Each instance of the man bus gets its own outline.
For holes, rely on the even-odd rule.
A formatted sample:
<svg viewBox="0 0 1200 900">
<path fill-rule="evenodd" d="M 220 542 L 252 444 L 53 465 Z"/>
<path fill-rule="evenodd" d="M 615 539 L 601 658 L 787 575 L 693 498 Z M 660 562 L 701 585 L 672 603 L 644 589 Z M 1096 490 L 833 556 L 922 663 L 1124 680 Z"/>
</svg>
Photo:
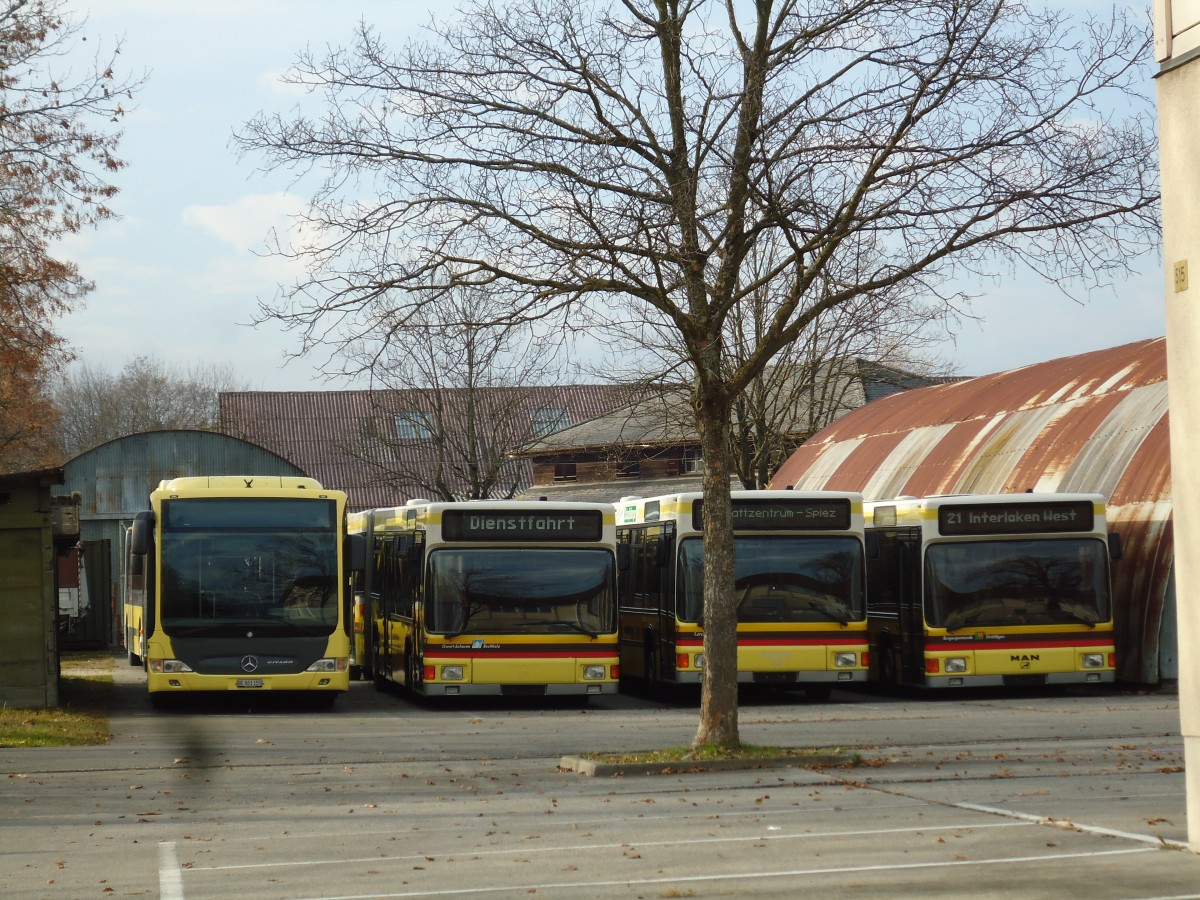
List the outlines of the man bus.
<svg viewBox="0 0 1200 900">
<path fill-rule="evenodd" d="M 801 688 L 811 697 L 824 699 L 835 684 L 866 682 L 868 669 L 866 625 L 863 500 L 859 493 L 778 491 L 732 491 L 738 682 Z M 703 497 L 698 491 L 647 498 L 625 498 L 618 503 L 618 542 L 629 549 L 630 563 L 620 585 L 621 665 L 624 674 L 641 678 L 653 693 L 663 687 L 700 683 L 703 667 Z"/>
<path fill-rule="evenodd" d="M 960 495 L 879 501 L 866 505 L 869 544 L 868 613 L 875 676 L 884 684 L 933 688 L 1100 683 L 1113 682 L 1115 669 L 1110 560 L 1120 557 L 1120 543 L 1107 532 L 1104 497 L 1093 494 L 1028 493 L 1007 495 Z"/>
<path fill-rule="evenodd" d="M 379 687 L 395 684 L 418 696 L 439 697 L 467 695 L 530 696 L 594 695 L 615 693 L 618 684 L 616 589 L 617 559 L 613 510 L 610 504 L 536 501 L 494 501 L 432 502 L 415 499 L 404 506 L 354 514 L 351 530 L 364 536 L 370 560 L 356 592 L 362 603 L 361 665 Z"/>
</svg>

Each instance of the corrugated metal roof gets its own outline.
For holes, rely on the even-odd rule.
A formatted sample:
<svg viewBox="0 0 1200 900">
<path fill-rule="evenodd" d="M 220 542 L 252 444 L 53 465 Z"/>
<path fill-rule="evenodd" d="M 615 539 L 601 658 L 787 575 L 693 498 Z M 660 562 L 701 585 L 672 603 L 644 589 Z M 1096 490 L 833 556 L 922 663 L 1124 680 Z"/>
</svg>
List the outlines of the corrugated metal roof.
<svg viewBox="0 0 1200 900">
<path fill-rule="evenodd" d="M 1098 492 L 1109 498 L 1110 516 L 1126 547 L 1126 557 L 1113 568 L 1118 610 L 1119 676 L 1128 680 L 1158 682 L 1159 630 L 1171 580 L 1172 544 L 1165 338 L 1156 338 L 955 383 L 914 390 L 868 404 L 817 433 L 785 462 L 771 482 L 771 488 L 860 490 L 868 500 L 905 495 L 923 496 L 944 493 L 1009 493 L 1026 491 Z"/>
</svg>

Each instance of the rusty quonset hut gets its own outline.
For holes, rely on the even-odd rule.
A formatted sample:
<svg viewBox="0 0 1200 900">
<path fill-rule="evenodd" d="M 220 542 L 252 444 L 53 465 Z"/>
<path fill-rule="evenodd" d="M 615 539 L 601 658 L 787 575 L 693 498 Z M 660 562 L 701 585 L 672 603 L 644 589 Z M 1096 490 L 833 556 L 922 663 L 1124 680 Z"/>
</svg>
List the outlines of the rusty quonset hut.
<svg viewBox="0 0 1200 900">
<path fill-rule="evenodd" d="M 1109 498 L 1109 527 L 1121 535 L 1125 554 L 1113 568 L 1119 680 L 1153 685 L 1178 676 L 1173 577 L 1173 548 L 1165 338 L 1157 338 L 954 383 L 914 390 L 879 400 L 850 413 L 815 435 L 786 461 L 769 485 L 774 488 L 859 490 L 868 500 L 961 493 L 1015 493 L 1027 491 L 1097 492 Z"/>
</svg>

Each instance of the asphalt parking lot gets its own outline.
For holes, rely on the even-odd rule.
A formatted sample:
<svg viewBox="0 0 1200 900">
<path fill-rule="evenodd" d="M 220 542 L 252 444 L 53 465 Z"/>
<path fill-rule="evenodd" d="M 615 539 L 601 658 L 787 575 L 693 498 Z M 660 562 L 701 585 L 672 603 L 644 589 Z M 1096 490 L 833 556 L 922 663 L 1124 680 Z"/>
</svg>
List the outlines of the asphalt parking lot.
<svg viewBox="0 0 1200 900">
<path fill-rule="evenodd" d="M 1140 898 L 1200 897 L 1200 856 L 1188 850 L 1177 696 L 1123 691 L 971 694 L 956 698 L 898 697 L 836 691 L 828 703 L 775 694 L 746 696 L 739 712 L 744 742 L 853 750 L 862 763 L 841 769 L 768 768 L 590 777 L 560 768 L 562 757 L 592 749 L 633 750 L 688 742 L 697 719 L 688 697 L 667 704 L 636 695 L 600 698 L 588 706 L 483 703 L 418 706 L 358 683 L 331 713 L 291 703 L 236 701 L 198 704 L 163 713 L 152 710 L 138 682 L 140 670 L 117 666 L 118 702 L 110 744 L 91 748 L 0 750 L 6 777 L 0 804 L 0 894 L 20 897 L 335 898 L 467 896 L 708 897 L 735 896 L 1051 897 Z"/>
</svg>

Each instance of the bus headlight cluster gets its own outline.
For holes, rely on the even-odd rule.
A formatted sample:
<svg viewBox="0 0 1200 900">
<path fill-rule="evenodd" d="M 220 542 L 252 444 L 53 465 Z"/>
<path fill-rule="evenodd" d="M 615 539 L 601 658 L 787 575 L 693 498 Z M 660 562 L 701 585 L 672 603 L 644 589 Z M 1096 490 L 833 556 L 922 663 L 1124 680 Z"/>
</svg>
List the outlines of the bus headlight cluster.
<svg viewBox="0 0 1200 900">
<path fill-rule="evenodd" d="M 603 680 L 606 675 L 606 665 L 584 665 L 582 671 L 582 678 L 585 680 Z"/>
<path fill-rule="evenodd" d="M 836 652 L 834 656 L 834 666 L 839 668 L 846 667 L 855 667 L 857 664 L 857 654 L 854 652 L 844 652 Z"/>
<path fill-rule="evenodd" d="M 440 672 L 440 678 L 444 681 L 460 681 L 464 680 L 464 667 L 461 665 L 446 665 L 441 667 Z"/>
<path fill-rule="evenodd" d="M 195 671 L 183 661 L 175 659 L 149 659 L 148 664 L 149 670 L 159 674 L 190 673 Z"/>
<path fill-rule="evenodd" d="M 1083 668 L 1103 668 L 1105 663 L 1104 654 L 1100 653 L 1086 653 L 1082 655 L 1081 664 Z"/>
<path fill-rule="evenodd" d="M 312 672 L 337 672 L 347 670 L 349 663 L 348 658 L 323 658 L 318 660 L 308 667 L 305 671 Z"/>
<path fill-rule="evenodd" d="M 944 660 L 944 671 L 947 673 L 965 673 L 967 670 L 967 662 L 966 658 L 958 657 L 948 658 Z"/>
</svg>

